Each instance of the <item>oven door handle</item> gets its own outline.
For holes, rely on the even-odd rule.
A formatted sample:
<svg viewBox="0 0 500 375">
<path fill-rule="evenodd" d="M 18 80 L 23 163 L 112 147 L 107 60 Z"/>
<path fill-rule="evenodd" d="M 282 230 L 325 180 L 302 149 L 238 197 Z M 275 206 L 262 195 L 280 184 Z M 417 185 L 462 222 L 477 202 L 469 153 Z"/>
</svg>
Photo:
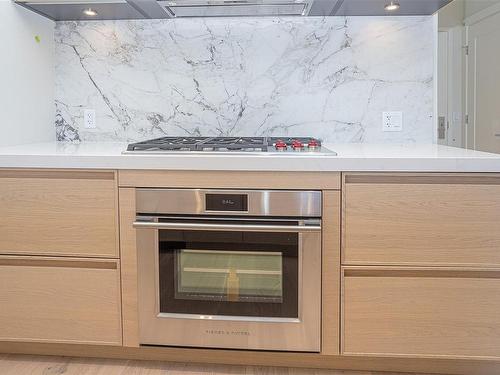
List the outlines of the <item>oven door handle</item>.
<svg viewBox="0 0 500 375">
<path fill-rule="evenodd" d="M 163 229 L 172 230 L 189 230 L 212 231 L 235 231 L 258 232 L 285 232 L 294 233 L 317 232 L 321 231 L 321 225 L 261 225 L 221 224 L 190 223 L 168 222 L 159 222 L 137 221 L 132 224 L 136 229 L 154 229 L 159 230 Z"/>
</svg>

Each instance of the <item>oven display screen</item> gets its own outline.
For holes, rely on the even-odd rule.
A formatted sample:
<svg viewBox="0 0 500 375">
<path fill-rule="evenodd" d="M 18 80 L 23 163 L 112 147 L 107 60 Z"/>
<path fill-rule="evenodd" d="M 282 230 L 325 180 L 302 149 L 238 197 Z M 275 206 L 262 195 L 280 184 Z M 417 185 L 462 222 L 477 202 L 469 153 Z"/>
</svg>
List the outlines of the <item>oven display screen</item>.
<svg viewBox="0 0 500 375">
<path fill-rule="evenodd" d="M 248 211 L 248 196 L 243 194 L 206 194 L 206 211 Z"/>
</svg>

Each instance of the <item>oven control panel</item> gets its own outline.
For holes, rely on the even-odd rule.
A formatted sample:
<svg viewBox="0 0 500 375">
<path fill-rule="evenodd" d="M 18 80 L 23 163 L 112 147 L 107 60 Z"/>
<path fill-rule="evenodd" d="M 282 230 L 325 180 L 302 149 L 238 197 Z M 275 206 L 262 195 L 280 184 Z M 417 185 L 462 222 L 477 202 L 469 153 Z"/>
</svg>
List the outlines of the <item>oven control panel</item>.
<svg viewBox="0 0 500 375">
<path fill-rule="evenodd" d="M 206 211 L 231 212 L 231 211 L 244 212 L 248 211 L 248 194 L 226 194 L 206 193 L 205 196 L 205 205 Z"/>
</svg>

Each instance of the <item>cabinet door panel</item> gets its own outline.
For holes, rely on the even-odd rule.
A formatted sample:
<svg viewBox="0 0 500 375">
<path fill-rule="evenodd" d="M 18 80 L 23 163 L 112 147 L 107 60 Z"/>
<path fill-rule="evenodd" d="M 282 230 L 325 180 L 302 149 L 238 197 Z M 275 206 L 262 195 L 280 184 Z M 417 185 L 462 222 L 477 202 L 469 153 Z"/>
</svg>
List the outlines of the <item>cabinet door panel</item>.
<svg viewBox="0 0 500 375">
<path fill-rule="evenodd" d="M 391 269 L 369 270 L 344 269 L 343 290 L 343 354 L 365 354 L 464 357 L 500 357 L 500 271 L 468 271 L 429 269 L 425 270 Z"/>
<path fill-rule="evenodd" d="M 0 256 L 0 340 L 47 342 L 106 344 L 121 345 L 121 327 L 119 269 L 118 261 L 66 258 L 26 257 L 12 257 Z"/>
<path fill-rule="evenodd" d="M 57 171 L 12 171 L 0 170 L 0 254 L 59 255 L 89 257 L 118 257 L 116 193 L 117 189 L 113 172 Z"/>
<path fill-rule="evenodd" d="M 348 175 L 345 182 L 343 263 L 347 265 L 408 265 L 477 266 L 492 267 L 500 265 L 500 178 L 496 175 L 489 177 L 476 177 L 468 175 L 440 176 L 416 175 L 418 176 L 380 175 L 364 176 Z"/>
</svg>

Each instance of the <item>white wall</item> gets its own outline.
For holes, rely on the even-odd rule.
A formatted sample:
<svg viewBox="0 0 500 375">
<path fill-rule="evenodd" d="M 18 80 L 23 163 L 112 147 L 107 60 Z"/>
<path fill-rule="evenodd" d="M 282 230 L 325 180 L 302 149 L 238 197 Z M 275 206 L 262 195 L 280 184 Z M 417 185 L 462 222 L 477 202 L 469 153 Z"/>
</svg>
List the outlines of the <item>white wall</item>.
<svg viewBox="0 0 500 375">
<path fill-rule="evenodd" d="M 464 15 L 465 9 L 465 0 L 455 0 L 439 10 L 438 15 L 438 27 L 441 29 L 445 28 L 449 28 L 463 24 Z"/>
<path fill-rule="evenodd" d="M 500 0 L 466 0 L 465 3 L 465 18 L 469 17 L 474 14 L 479 12 L 493 5 L 498 4 L 500 3 Z"/>
<path fill-rule="evenodd" d="M 51 141 L 55 140 L 54 119 L 54 22 L 44 18 L 15 4 L 9 0 L 0 0 L 0 146 L 45 141 Z M 37 35 L 41 38 L 39 43 L 34 39 Z"/>
</svg>

